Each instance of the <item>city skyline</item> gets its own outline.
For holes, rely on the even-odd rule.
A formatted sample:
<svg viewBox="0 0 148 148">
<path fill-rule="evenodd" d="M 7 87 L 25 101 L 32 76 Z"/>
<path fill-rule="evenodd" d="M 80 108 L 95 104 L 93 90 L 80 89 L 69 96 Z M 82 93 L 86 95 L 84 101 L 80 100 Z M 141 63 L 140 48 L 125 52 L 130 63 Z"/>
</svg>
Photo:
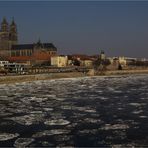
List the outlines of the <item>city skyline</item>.
<svg viewBox="0 0 148 148">
<path fill-rule="evenodd" d="M 54 43 L 57 47 L 60 54 L 78 54 L 76 53 L 85 54 L 98 54 L 100 50 L 104 50 L 108 56 L 122 56 L 139 57 L 143 57 L 148 58 L 148 50 L 147 52 L 148 44 L 147 40 L 148 34 L 148 22 L 147 18 L 148 14 L 148 1 L 144 1 L 140 2 L 137 1 L 133 2 L 105 1 L 107 2 L 97 1 L 92 2 L 88 1 L 78 2 L 80 1 L 70 2 L 71 1 L 55 2 L 47 1 L 41 2 L 37 1 L 27 2 L 21 2 L 19 1 L 11 2 L 5 1 L 7 2 L 0 2 L 0 16 L 1 22 L 4 16 L 10 24 L 13 17 L 14 17 L 18 29 L 18 33 L 19 43 L 31 43 L 36 42 L 40 38 L 42 42 L 50 42 Z"/>
</svg>

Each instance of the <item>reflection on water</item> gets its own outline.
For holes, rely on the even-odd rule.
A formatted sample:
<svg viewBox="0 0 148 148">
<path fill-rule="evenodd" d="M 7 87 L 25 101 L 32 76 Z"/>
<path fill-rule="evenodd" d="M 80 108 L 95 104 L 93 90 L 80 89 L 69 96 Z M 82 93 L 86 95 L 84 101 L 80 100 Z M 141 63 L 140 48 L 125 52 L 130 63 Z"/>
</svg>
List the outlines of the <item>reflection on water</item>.
<svg viewBox="0 0 148 148">
<path fill-rule="evenodd" d="M 148 146 L 148 91 L 148 75 L 138 75 L 136 76 L 125 76 L 103 77 L 81 78 L 64 79 L 44 81 L 28 82 L 21 83 L 0 85 L 0 146 L 7 146 L 24 147 L 28 146 L 33 147 L 37 146 L 41 147 L 62 146 L 111 146 L 115 147 L 134 146 Z"/>
</svg>

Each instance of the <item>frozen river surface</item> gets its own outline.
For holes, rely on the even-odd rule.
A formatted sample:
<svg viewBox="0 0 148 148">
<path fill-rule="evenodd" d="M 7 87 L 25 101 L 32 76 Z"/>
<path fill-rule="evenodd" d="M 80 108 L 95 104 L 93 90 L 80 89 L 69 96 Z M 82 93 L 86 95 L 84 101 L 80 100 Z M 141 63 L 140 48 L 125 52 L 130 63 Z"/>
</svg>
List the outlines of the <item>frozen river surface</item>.
<svg viewBox="0 0 148 148">
<path fill-rule="evenodd" d="M 130 76 L 97 77 L 87 78 L 83 78 L 63 79 L 44 81 L 28 82 L 5 85 L 0 85 L 0 146 L 2 147 L 6 146 L 25 147 L 37 147 L 74 146 L 94 146 L 98 147 L 107 146 L 119 147 L 132 146 L 148 146 L 148 75 L 134 75 Z"/>
</svg>

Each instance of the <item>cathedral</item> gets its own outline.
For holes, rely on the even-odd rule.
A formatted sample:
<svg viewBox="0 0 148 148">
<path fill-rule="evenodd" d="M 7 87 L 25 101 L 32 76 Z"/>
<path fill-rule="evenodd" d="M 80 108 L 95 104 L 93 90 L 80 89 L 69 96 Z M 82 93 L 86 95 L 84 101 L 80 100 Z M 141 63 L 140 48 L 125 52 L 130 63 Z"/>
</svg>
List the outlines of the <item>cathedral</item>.
<svg viewBox="0 0 148 148">
<path fill-rule="evenodd" d="M 50 60 L 51 56 L 55 56 L 57 53 L 57 48 L 51 43 L 41 43 L 40 39 L 37 43 L 29 44 L 18 44 L 18 37 L 17 30 L 17 26 L 13 18 L 10 25 L 8 23 L 6 19 L 7 18 L 3 18 L 1 25 L 0 34 L 0 56 L 7 58 L 10 62 L 24 63 L 28 63 L 32 65 L 34 65 L 38 63 L 50 62 Z"/>
<path fill-rule="evenodd" d="M 4 17 L 3 20 L 1 24 L 0 37 L 0 53 L 1 55 L 10 56 L 10 52 L 12 45 L 18 44 L 17 43 L 18 39 L 17 38 L 17 27 L 14 21 L 14 18 L 12 21 L 10 25 L 8 23 L 6 19 Z"/>
</svg>

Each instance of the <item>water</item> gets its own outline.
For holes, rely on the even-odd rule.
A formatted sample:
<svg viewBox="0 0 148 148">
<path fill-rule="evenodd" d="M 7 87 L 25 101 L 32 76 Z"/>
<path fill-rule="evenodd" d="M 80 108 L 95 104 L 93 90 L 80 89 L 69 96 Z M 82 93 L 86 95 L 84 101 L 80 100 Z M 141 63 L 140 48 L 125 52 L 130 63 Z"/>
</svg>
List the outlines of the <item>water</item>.
<svg viewBox="0 0 148 148">
<path fill-rule="evenodd" d="M 125 76 L 101 77 L 84 78 L 62 79 L 45 81 L 27 82 L 21 83 L 0 85 L 0 146 L 3 147 L 13 146 L 18 147 L 39 147 L 72 146 L 94 146 L 98 147 L 107 146 L 117 147 L 134 146 L 148 146 L 148 75 L 134 75 L 130 76 Z"/>
</svg>

